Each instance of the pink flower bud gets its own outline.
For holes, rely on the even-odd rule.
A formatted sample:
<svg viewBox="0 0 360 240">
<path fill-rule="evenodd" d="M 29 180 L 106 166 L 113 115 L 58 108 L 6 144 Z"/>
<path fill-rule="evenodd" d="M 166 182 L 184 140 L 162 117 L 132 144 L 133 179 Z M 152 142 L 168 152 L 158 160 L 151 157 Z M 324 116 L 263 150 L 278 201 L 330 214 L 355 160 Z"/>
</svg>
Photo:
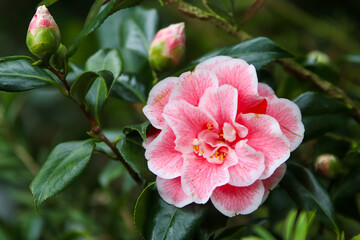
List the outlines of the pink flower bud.
<svg viewBox="0 0 360 240">
<path fill-rule="evenodd" d="M 46 58 L 50 57 L 54 53 L 55 53 L 60 43 L 60 38 L 61 38 L 59 29 L 55 21 L 49 12 L 47 8 L 43 5 L 43 6 L 38 7 L 36 12 L 29 25 L 26 41 L 28 47 L 31 53 L 40 58 Z"/>
<path fill-rule="evenodd" d="M 151 44 L 149 51 L 150 62 L 153 68 L 157 71 L 161 72 L 169 69 L 173 67 L 178 64 L 185 51 L 185 42 L 184 23 L 179 23 L 177 24 L 173 24 L 169 26 L 158 31 L 156 35 Z"/>
<path fill-rule="evenodd" d="M 323 154 L 316 158 L 315 166 L 316 170 L 326 177 L 331 178 L 335 177 L 340 171 L 341 166 L 336 156 L 332 154 Z"/>
</svg>

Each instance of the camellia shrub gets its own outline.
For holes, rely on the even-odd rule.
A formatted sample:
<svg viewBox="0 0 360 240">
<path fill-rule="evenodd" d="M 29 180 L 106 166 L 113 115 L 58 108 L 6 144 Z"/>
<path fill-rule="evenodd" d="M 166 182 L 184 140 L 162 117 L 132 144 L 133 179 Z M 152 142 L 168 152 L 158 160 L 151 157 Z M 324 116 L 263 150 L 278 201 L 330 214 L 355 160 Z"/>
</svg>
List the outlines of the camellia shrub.
<svg viewBox="0 0 360 240">
<path fill-rule="evenodd" d="M 175 22 L 160 29 L 158 23 L 162 15 L 141 0 L 95 0 L 82 29 L 67 45 L 62 38 L 62 27 L 47 9 L 57 0 L 41 2 L 29 24 L 25 43 L 33 56 L 17 55 L 0 58 L 0 72 L 2 143 L 2 156 L 19 159 L 33 176 L 27 179 L 19 171 L 11 180 L 18 191 L 6 193 L 6 199 L 16 199 L 16 209 L 24 211 L 14 220 L 0 221 L 0 239 L 7 239 L 205 239 L 219 240 L 226 239 L 297 239 L 358 239 L 360 231 L 360 151 L 358 146 L 360 129 L 360 110 L 354 92 L 344 91 L 338 86 L 336 70 L 326 53 L 313 51 L 304 58 L 298 58 L 268 37 L 252 37 L 240 27 L 255 16 L 266 1 L 258 0 L 248 7 L 241 19 L 237 14 L 237 5 L 235 0 L 211 1 L 162 0 L 156 6 L 184 15 L 183 22 Z M 75 128 L 62 129 L 69 135 L 57 138 L 50 151 L 38 149 L 33 151 L 16 137 L 21 131 L 39 133 L 41 128 L 31 122 L 36 113 L 32 111 L 20 129 L 14 129 L 18 113 L 17 92 L 33 93 L 41 98 L 38 103 L 40 108 L 52 102 L 52 97 L 41 95 L 40 88 L 46 89 L 59 99 L 68 99 L 67 103 L 77 113 L 71 114 L 54 104 L 47 119 L 39 117 L 44 122 L 51 121 L 51 115 L 62 116 L 71 123 L 81 114 L 89 125 L 81 124 L 81 134 L 77 135 Z M 212 34 L 205 36 L 193 29 L 191 18 L 198 19 L 237 39 L 235 43 L 196 56 L 196 47 L 188 39 L 197 38 L 202 46 L 211 38 L 222 38 Z M 95 35 L 99 38 L 100 48 L 81 65 L 73 62 L 74 56 L 87 37 Z M 22 177 L 30 188 L 31 194 L 20 186 Z M 114 129 L 107 126 L 111 122 L 122 122 Z M 4 171 L 1 180 L 5 182 L 10 181 Z M 7 166 L 6 160 L 0 160 L 0 166 Z"/>
</svg>

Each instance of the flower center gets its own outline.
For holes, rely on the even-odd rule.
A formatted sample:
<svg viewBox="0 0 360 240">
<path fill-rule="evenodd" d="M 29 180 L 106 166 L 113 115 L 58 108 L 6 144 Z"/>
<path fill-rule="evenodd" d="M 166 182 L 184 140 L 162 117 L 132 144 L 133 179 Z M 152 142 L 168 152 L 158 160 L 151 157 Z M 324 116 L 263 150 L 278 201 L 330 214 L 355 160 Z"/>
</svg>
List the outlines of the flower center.
<svg viewBox="0 0 360 240">
<path fill-rule="evenodd" d="M 207 123 L 206 129 L 202 131 L 198 134 L 198 138 L 192 140 L 192 144 L 193 150 L 196 155 L 204 157 L 208 162 L 216 164 L 222 164 L 226 158 L 228 152 L 229 144 L 236 140 L 237 135 L 237 131 L 232 125 L 228 123 L 224 123 L 220 136 L 214 128 L 211 123 Z"/>
</svg>

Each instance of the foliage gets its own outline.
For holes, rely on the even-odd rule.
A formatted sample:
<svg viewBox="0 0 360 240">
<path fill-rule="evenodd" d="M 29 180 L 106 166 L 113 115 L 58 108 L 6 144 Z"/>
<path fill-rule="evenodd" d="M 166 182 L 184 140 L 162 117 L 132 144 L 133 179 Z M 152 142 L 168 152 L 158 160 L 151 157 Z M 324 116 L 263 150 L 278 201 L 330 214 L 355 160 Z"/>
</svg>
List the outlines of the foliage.
<svg viewBox="0 0 360 240">
<path fill-rule="evenodd" d="M 358 239 L 360 232 L 360 155 L 359 67 L 358 42 L 340 23 L 351 22 L 349 28 L 358 29 L 357 13 L 353 15 L 347 13 L 357 5 L 349 2 L 331 14 L 341 14 L 342 21 L 328 23 L 316 18 L 315 3 L 307 1 L 297 3 L 254 1 L 213 0 L 197 1 L 165 0 L 161 1 L 97 0 L 87 3 L 45 0 L 38 4 L 48 6 L 61 30 L 63 48 L 51 59 L 33 60 L 21 46 L 12 45 L 26 40 L 10 41 L 5 33 L 0 36 L 1 54 L 10 56 L 0 57 L 0 200 L 0 239 L 254 239 L 295 239 Z M 305 127 L 304 141 L 287 162 L 287 171 L 279 186 L 270 193 L 269 197 L 259 209 L 247 216 L 237 216 L 230 219 L 222 215 L 210 204 L 198 205 L 194 203 L 180 209 L 165 202 L 156 191 L 156 176 L 148 169 L 143 144 L 147 144 L 146 136 L 152 128 L 141 112 L 152 86 L 163 78 L 191 70 L 200 62 L 220 54 L 243 59 L 255 66 L 260 80 L 272 86 L 278 96 L 293 99 L 300 109 Z M 157 31 L 162 27 L 181 20 L 186 22 L 187 47 L 185 59 L 171 71 L 159 73 L 153 70 L 148 59 L 149 46 Z M 318 156 L 330 152 L 340 160 L 339 175 L 327 179 L 316 172 L 314 162 Z M 327 61 L 306 57 L 308 49 L 319 49 L 331 55 Z M 323 37 L 312 30 L 309 23 L 320 26 Z M 16 27 L 24 37 L 24 23 L 20 21 Z M 320 5 L 326 15 L 332 9 L 330 5 Z M 244 29 L 260 37 L 250 38 Z M 299 37 L 298 28 L 304 29 L 304 34 Z"/>
</svg>

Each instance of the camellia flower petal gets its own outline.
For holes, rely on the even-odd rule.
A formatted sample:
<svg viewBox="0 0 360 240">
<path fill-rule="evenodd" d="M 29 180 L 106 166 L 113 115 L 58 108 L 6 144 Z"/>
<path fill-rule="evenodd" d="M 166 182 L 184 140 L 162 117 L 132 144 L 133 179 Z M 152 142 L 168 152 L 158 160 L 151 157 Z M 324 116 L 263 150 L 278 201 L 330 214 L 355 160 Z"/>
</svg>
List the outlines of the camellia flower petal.
<svg viewBox="0 0 360 240">
<path fill-rule="evenodd" d="M 254 67 L 243 60 L 224 56 L 219 56 L 207 60 L 199 64 L 194 71 L 181 74 L 179 78 L 171 77 L 161 81 L 151 90 L 147 104 L 143 110 L 156 131 L 151 130 L 148 135 L 148 142 L 144 145 L 149 168 L 157 177 L 157 183 L 159 194 L 165 201 L 178 207 L 182 207 L 193 202 L 203 204 L 210 200 L 217 209 L 225 215 L 231 217 L 240 214 L 248 214 L 256 210 L 282 178 L 286 169 L 286 160 L 290 157 L 290 152 L 296 149 L 303 140 L 304 129 L 299 108 L 291 101 L 276 97 L 273 90 L 266 84 L 258 82 L 256 71 Z"/>
</svg>

